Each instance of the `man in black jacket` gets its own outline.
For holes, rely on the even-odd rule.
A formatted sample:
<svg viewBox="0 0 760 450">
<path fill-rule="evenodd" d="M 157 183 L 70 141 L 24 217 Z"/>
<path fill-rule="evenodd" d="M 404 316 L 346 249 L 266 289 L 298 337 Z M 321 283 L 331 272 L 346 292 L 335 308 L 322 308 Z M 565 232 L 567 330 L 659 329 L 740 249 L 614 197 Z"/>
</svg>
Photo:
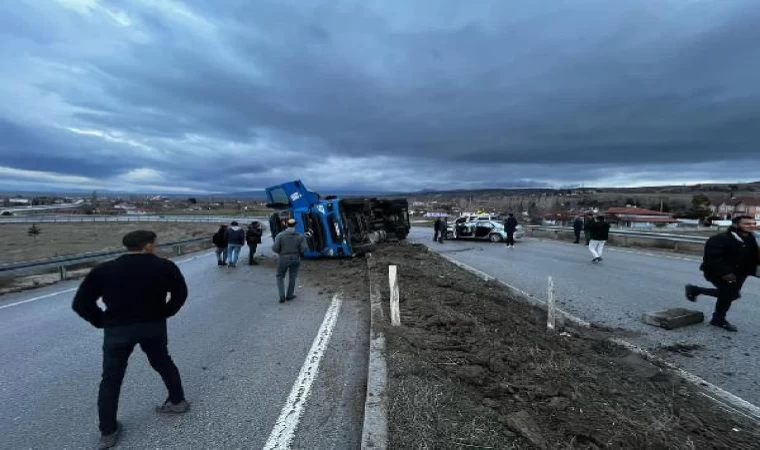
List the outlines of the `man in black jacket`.
<svg viewBox="0 0 760 450">
<path fill-rule="evenodd" d="M 166 320 L 177 313 L 184 304 L 188 294 L 184 278 L 176 264 L 154 254 L 156 234 L 151 231 L 137 230 L 124 235 L 123 242 L 129 253 L 118 258 L 95 267 L 82 282 L 73 300 L 72 309 L 96 328 L 104 328 L 103 359 L 103 370 L 98 399 L 98 406 L 101 436 L 99 448 L 104 449 L 116 446 L 122 425 L 116 420 L 121 386 L 129 358 L 135 346 L 139 344 L 153 369 L 159 373 L 169 393 L 168 398 L 156 411 L 162 413 L 185 413 L 189 408 L 189 404 L 185 399 L 180 374 L 168 352 L 167 326 Z M 107 308 L 103 311 L 97 303 L 100 297 Z M 167 303 L 167 293 L 172 295 Z"/>
<path fill-rule="evenodd" d="M 597 263 L 603 261 L 603 253 L 604 247 L 609 237 L 610 224 L 606 222 L 604 216 L 596 216 L 588 227 L 590 235 L 590 239 L 588 247 L 593 256 L 592 262 Z"/>
<path fill-rule="evenodd" d="M 434 237 L 433 241 L 436 242 L 438 241 L 439 233 L 441 229 L 442 222 L 440 217 L 439 217 L 435 220 L 434 225 Z"/>
<path fill-rule="evenodd" d="M 573 226 L 574 234 L 575 238 L 574 243 L 579 244 L 580 242 L 580 237 L 584 227 L 584 223 L 583 219 L 579 216 L 576 216 L 573 222 Z"/>
<path fill-rule="evenodd" d="M 513 214 L 514 213 L 509 213 L 507 219 L 504 224 L 504 227 L 507 234 L 506 244 L 508 248 L 514 248 L 514 242 L 515 244 L 514 235 L 518 225 L 517 221 Z"/>
<path fill-rule="evenodd" d="M 738 329 L 726 320 L 726 315 L 733 301 L 741 297 L 741 288 L 749 275 L 756 275 L 760 259 L 758 252 L 758 244 L 753 234 L 756 229 L 756 220 L 748 215 L 734 218 L 728 231 L 711 237 L 706 243 L 703 258 L 703 262 L 699 269 L 703 271 L 706 280 L 713 284 L 716 288 L 706 288 L 686 284 L 685 293 L 688 300 L 695 301 L 700 294 L 718 298 L 710 324 L 735 333 Z"/>
<path fill-rule="evenodd" d="M 254 256 L 256 252 L 258 244 L 260 244 L 263 232 L 261 225 L 258 221 L 254 221 L 247 227 L 245 238 L 246 238 L 246 242 L 249 248 L 249 265 L 256 265 L 259 264 L 255 261 Z"/>
<path fill-rule="evenodd" d="M 226 237 L 227 225 L 221 225 L 216 233 L 213 235 L 212 240 L 216 248 L 215 252 L 217 257 L 218 265 L 221 266 L 226 266 L 227 248 L 228 243 Z"/>
</svg>

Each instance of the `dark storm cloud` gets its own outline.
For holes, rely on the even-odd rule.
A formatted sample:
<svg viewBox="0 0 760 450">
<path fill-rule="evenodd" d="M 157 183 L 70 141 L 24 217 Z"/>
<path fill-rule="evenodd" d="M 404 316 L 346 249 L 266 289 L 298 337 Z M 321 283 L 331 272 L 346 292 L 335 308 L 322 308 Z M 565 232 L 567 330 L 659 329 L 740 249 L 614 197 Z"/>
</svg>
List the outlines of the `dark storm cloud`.
<svg viewBox="0 0 760 450">
<path fill-rule="evenodd" d="M 341 185 L 432 187 L 474 187 L 608 182 L 633 183 L 644 180 L 737 178 L 734 162 L 749 170 L 760 168 L 758 151 L 760 109 L 760 3 L 753 1 L 713 2 L 651 1 L 497 2 L 471 4 L 455 1 L 429 3 L 297 2 L 105 2 L 64 0 L 76 9 L 33 10 L 28 4 L 0 17 L 2 38 L 39 59 L 79 68 L 76 77 L 63 77 L 52 69 L 48 77 L 15 77 L 16 82 L 59 96 L 68 109 L 55 117 L 70 127 L 118 132 L 126 137 L 94 144 L 95 137 L 66 132 L 40 146 L 29 142 L 40 129 L 16 130 L 26 138 L 3 138 L 4 152 L 19 155 L 0 157 L 0 165 L 100 177 L 114 176 L 148 166 L 164 173 L 169 181 L 211 189 L 234 189 L 241 183 L 271 183 L 308 175 L 323 185 L 336 181 L 320 167 L 327 161 L 345 168 Z M 39 32 L 29 26 L 33 14 L 49 27 Z M 117 148 L 123 149 L 116 158 L 98 158 Z M 96 29 L 105 39 L 94 43 L 89 37 Z"/>
</svg>

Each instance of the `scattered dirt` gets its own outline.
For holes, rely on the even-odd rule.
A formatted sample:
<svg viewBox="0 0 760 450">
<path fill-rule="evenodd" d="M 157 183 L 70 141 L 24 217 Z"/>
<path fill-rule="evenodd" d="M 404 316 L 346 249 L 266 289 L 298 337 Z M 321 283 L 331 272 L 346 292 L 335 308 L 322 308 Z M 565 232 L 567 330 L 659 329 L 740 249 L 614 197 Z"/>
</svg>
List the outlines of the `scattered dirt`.
<svg viewBox="0 0 760 450">
<path fill-rule="evenodd" d="M 666 346 L 662 346 L 657 349 L 657 352 L 661 354 L 668 353 L 673 353 L 678 354 L 682 356 L 689 357 L 694 357 L 693 352 L 704 349 L 704 346 L 697 344 L 686 344 L 678 343 L 672 345 Z"/>
<path fill-rule="evenodd" d="M 0 224 L 0 264 L 40 259 L 103 250 L 122 248 L 121 239 L 125 233 L 138 229 L 150 229 L 158 234 L 159 243 L 168 242 L 213 234 L 218 227 L 214 224 L 184 223 L 127 223 L 112 222 L 108 223 L 44 223 L 37 225 L 41 232 L 36 239 L 27 234 L 31 224 Z"/>
<path fill-rule="evenodd" d="M 402 326 L 396 328 L 384 323 L 390 379 L 389 422 L 390 448 L 538 448 L 581 449 L 610 448 L 669 448 L 678 449 L 717 448 L 743 449 L 756 448 L 760 433 L 755 425 L 730 414 L 705 399 L 694 387 L 606 340 L 609 331 L 567 328 L 564 335 L 546 333 L 544 311 L 512 298 L 503 286 L 483 281 L 417 245 L 401 243 L 385 245 L 371 256 L 373 283 L 379 286 L 385 305 L 388 299 L 387 265 L 399 265 Z M 345 261 L 322 261 L 306 264 L 306 276 L 327 289 L 355 290 L 355 295 L 368 296 L 366 259 Z"/>
</svg>

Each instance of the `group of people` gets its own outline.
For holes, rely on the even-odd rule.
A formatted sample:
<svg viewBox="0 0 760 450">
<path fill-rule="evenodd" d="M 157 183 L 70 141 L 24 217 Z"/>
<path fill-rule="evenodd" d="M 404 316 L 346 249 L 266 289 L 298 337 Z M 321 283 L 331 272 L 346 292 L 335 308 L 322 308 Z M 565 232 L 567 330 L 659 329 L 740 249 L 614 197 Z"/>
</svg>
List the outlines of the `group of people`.
<svg viewBox="0 0 760 450">
<path fill-rule="evenodd" d="M 263 229 L 261 225 L 258 221 L 253 221 L 244 231 L 239 225 L 238 221 L 232 221 L 229 227 L 226 225 L 221 225 L 216 233 L 213 235 L 212 240 L 216 248 L 217 264 L 221 266 L 236 267 L 242 247 L 247 244 L 249 248 L 249 265 L 256 265 L 255 254 L 258 246 L 261 242 L 263 233 Z"/>
<path fill-rule="evenodd" d="M 442 244 L 448 233 L 448 223 L 446 217 L 438 217 L 434 223 L 434 236 L 433 241 L 438 242 Z"/>
<path fill-rule="evenodd" d="M 186 400 L 180 374 L 168 351 L 167 319 L 178 313 L 188 297 L 188 288 L 184 277 L 176 264 L 155 254 L 157 234 L 147 230 L 137 230 L 126 234 L 121 241 L 127 250 L 126 254 L 93 268 L 78 288 L 71 307 L 76 313 L 95 327 L 104 330 L 102 375 L 97 402 L 101 436 L 98 449 L 108 449 L 117 445 L 123 425 L 116 419 L 121 388 L 130 355 L 138 344 L 146 355 L 151 366 L 161 376 L 169 395 L 156 411 L 161 414 L 181 414 L 190 410 L 190 403 Z M 296 231 L 296 221 L 290 218 L 286 223 L 286 229 L 276 235 L 272 249 L 279 257 L 276 277 L 280 304 L 295 299 L 296 280 L 301 257 L 308 249 L 305 236 Z M 235 267 L 241 249 L 246 242 L 250 248 L 249 263 L 255 265 L 254 255 L 262 236 L 262 226 L 254 221 L 244 232 L 236 221 L 229 226 L 221 226 L 213 238 L 218 264 Z M 290 276 L 286 293 L 284 283 L 286 273 Z M 100 298 L 105 305 L 105 311 L 97 303 Z"/>
</svg>

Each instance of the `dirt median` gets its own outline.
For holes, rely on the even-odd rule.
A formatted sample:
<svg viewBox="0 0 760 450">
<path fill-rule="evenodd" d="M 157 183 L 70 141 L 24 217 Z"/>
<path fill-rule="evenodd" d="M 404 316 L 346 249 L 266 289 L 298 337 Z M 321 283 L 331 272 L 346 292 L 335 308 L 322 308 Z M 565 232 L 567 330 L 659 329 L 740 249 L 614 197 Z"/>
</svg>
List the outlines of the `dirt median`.
<svg viewBox="0 0 760 450">
<path fill-rule="evenodd" d="M 566 328 L 567 335 L 546 333 L 544 311 L 511 298 L 504 286 L 485 282 L 418 245 L 403 243 L 382 246 L 372 257 L 375 281 L 381 288 L 385 304 L 388 298 L 387 265 L 399 265 L 402 327 L 395 328 L 385 324 L 389 370 L 389 427 L 391 448 L 661 448 L 687 449 L 702 448 L 756 448 L 760 435 L 755 424 L 725 412 L 690 385 L 633 354 L 606 341 L 611 331 Z M 312 268 L 315 281 L 326 287 L 357 291 L 356 295 L 368 296 L 366 261 L 358 259 L 349 261 L 324 261 Z"/>
</svg>

